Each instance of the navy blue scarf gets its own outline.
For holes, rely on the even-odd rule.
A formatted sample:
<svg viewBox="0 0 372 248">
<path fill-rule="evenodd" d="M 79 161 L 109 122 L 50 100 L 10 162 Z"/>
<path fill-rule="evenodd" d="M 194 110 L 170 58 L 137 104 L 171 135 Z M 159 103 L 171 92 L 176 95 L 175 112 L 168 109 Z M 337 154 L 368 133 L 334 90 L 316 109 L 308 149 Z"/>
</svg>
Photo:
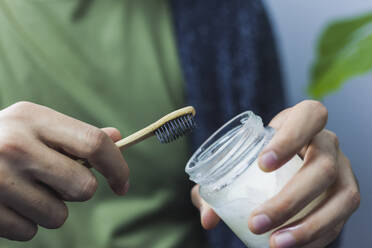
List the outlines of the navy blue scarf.
<svg viewBox="0 0 372 248">
<path fill-rule="evenodd" d="M 175 18 L 176 34 L 181 62 L 186 82 L 186 88 L 188 104 L 195 106 L 198 114 L 196 119 L 198 126 L 192 137 L 192 150 L 194 150 L 214 131 L 229 119 L 235 115 L 246 110 L 251 110 L 263 117 L 266 122 L 284 107 L 284 97 L 278 59 L 273 37 L 267 16 L 260 0 L 172 0 L 173 13 Z M 207 233 L 212 248 L 240 248 L 245 247 L 242 243 L 224 224 L 220 224 L 217 228 Z"/>
<path fill-rule="evenodd" d="M 246 110 L 251 110 L 260 115 L 266 123 L 285 106 L 282 81 L 275 44 L 270 25 L 264 9 L 261 0 L 172 0 L 171 3 L 174 17 L 176 34 L 180 57 L 185 79 L 188 104 L 195 106 L 198 114 L 196 119 L 198 126 L 192 137 L 192 151 L 196 149 L 208 136 L 229 119 L 235 115 Z M 242 248 L 246 246 L 222 223 L 215 229 L 208 232 L 208 238 L 212 248 Z"/>
<path fill-rule="evenodd" d="M 197 108 L 198 116 L 198 128 L 193 144 L 197 146 L 214 130 L 230 118 L 245 110 L 252 110 L 267 120 L 284 107 L 284 100 L 281 77 L 276 49 L 269 22 L 264 9 L 260 0 L 188 0 L 172 0 L 173 13 L 175 18 L 176 34 L 181 62 L 187 86 L 186 87 L 188 103 L 193 105 Z"/>
</svg>

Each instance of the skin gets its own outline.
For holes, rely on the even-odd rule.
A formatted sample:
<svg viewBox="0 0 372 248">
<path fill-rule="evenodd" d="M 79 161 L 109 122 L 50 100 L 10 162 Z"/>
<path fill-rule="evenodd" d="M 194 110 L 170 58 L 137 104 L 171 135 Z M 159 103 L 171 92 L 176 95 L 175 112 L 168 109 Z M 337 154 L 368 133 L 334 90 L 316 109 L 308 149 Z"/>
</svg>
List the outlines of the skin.
<svg viewBox="0 0 372 248">
<path fill-rule="evenodd" d="M 42 106 L 27 102 L 20 102 L 0 111 L 0 236 L 11 240 L 26 241 L 32 239 L 37 232 L 38 226 L 53 229 L 62 226 L 68 215 L 68 210 L 65 204 L 66 201 L 86 201 L 94 195 L 97 187 L 97 180 L 92 172 L 86 167 L 76 162 L 76 158 L 86 159 L 89 165 L 104 176 L 114 192 L 121 196 L 127 192 L 129 185 L 129 169 L 121 153 L 114 143 L 121 138 L 119 131 L 113 128 L 100 129 Z"/>
<path fill-rule="evenodd" d="M 292 247 L 315 248 L 325 247 L 337 238 L 347 220 L 360 205 L 360 193 L 357 181 L 352 171 L 350 163 L 340 149 L 337 136 L 324 128 L 327 122 L 327 110 L 320 102 L 308 100 L 300 103 L 279 113 L 269 125 L 276 129 L 276 133 L 270 143 L 264 148 L 259 157 L 259 164 L 262 170 L 269 173 L 281 167 L 297 153 L 305 160 L 302 168 L 277 195 L 263 204 L 253 211 L 247 224 L 252 232 L 256 234 L 262 234 L 283 224 L 323 192 L 327 192 L 327 197 L 317 208 L 295 223 L 291 223 L 274 232 L 270 239 L 270 247 L 275 248 Z M 218 224 L 219 218 L 206 202 L 199 196 L 199 186 L 195 185 L 191 192 L 192 202 L 200 211 L 202 226 L 206 229 L 212 229 Z M 270 220 L 265 228 L 256 228 L 254 224 L 256 216 L 264 216 Z M 279 243 L 282 234 L 292 241 L 284 245 Z M 271 159 L 265 159 L 265 154 L 270 154 Z"/>
<path fill-rule="evenodd" d="M 65 201 L 86 201 L 94 195 L 97 187 L 97 180 L 88 168 L 76 162 L 76 157 L 87 160 L 90 166 L 105 176 L 113 191 L 123 196 L 129 188 L 129 169 L 119 150 L 113 143 L 121 138 L 120 132 L 113 128 L 100 129 L 42 106 L 27 102 L 20 102 L 0 111 L 0 236 L 11 240 L 28 241 L 36 235 L 38 226 L 54 229 L 62 226 L 69 213 Z M 277 236 L 282 233 L 289 233 L 296 241 L 295 247 L 324 247 L 337 237 L 347 219 L 359 207 L 360 195 L 357 183 L 351 169 L 350 163 L 339 148 L 336 135 L 324 129 L 327 119 L 327 110 L 319 102 L 305 101 L 278 114 L 269 124 L 277 130 L 273 139 L 260 156 L 260 165 L 263 170 L 269 172 L 277 169 L 297 153 L 304 159 L 304 166 L 300 171 L 277 196 L 265 203 L 253 212 L 248 224 L 252 232 L 259 234 L 279 226 L 323 192 L 327 191 L 329 197 L 317 209 L 300 221 L 288 225 L 275 232 L 271 237 L 270 246 L 278 248 L 275 242 Z M 200 209 L 202 226 L 206 229 L 211 229 L 217 225 L 219 218 L 208 205 L 199 197 L 197 185 L 192 189 L 192 202 Z M 270 226 L 262 230 L 255 229 L 253 217 L 265 214 L 271 221 Z M 275 161 L 264 163 L 264 154 L 275 152 Z"/>
</svg>

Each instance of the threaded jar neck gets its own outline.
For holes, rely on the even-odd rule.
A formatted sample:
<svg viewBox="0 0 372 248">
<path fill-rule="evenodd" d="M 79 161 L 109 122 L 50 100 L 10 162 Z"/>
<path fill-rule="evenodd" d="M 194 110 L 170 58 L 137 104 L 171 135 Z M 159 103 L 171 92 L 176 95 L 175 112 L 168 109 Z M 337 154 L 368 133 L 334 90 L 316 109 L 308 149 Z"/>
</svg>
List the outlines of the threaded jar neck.
<svg viewBox="0 0 372 248">
<path fill-rule="evenodd" d="M 185 170 L 189 175 L 191 180 L 202 186 L 208 185 L 218 190 L 228 185 L 246 170 L 257 158 L 260 152 L 273 136 L 274 132 L 273 128 L 265 128 L 261 118 L 249 110 L 235 117 L 224 125 L 205 141 L 197 151 L 193 155 L 187 164 Z"/>
</svg>

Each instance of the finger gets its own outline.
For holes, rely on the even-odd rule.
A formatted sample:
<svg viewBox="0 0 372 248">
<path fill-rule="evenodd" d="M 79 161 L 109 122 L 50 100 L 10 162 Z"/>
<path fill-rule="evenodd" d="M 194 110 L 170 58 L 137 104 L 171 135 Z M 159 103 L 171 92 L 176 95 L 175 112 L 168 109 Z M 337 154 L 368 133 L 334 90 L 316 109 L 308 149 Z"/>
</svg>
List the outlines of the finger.
<svg viewBox="0 0 372 248">
<path fill-rule="evenodd" d="M 325 247 L 335 241 L 340 234 L 343 228 L 344 224 L 344 222 L 343 222 L 339 224 L 331 230 L 324 234 L 323 235 L 322 237 L 302 247 L 305 248 L 321 248 Z"/>
<path fill-rule="evenodd" d="M 0 205 L 0 237 L 6 238 L 11 240 L 22 241 L 28 241 L 32 239 L 36 234 L 38 229 L 36 224 L 21 216 L 16 213 L 12 210 L 8 208 L 3 205 Z"/>
<path fill-rule="evenodd" d="M 91 171 L 74 160 L 48 147 L 43 144 L 39 144 L 37 149 L 32 150 L 32 156 L 39 159 L 34 163 L 30 158 L 27 168 L 28 175 L 31 175 L 34 179 L 47 185 L 58 193 L 63 200 L 70 201 L 86 201 L 93 197 L 98 185 L 97 179 Z"/>
<path fill-rule="evenodd" d="M 122 195 L 127 192 L 129 185 L 128 181 L 129 173 L 129 169 L 120 151 L 108 135 L 100 129 L 45 107 L 40 107 L 40 118 L 36 121 L 37 131 L 40 139 L 48 145 L 62 149 L 69 154 L 85 159 L 98 171 L 105 176 L 113 190 L 118 194 Z"/>
<path fill-rule="evenodd" d="M 38 224 L 46 228 L 53 229 L 60 227 L 65 221 L 67 219 L 68 213 L 66 205 L 60 200 L 56 198 L 53 194 L 44 187 L 26 180 L 26 179 L 18 177 L 14 175 L 6 179 L 2 178 L 0 188 L 0 196 L 1 204 L 3 204 L 10 208 L 20 215 L 28 219 L 34 223 Z"/>
<path fill-rule="evenodd" d="M 269 126 L 270 126 L 277 130 L 281 128 L 284 123 L 285 125 L 286 121 L 286 120 L 289 114 L 292 110 L 292 108 L 288 108 L 283 110 L 279 113 L 270 121 Z"/>
<path fill-rule="evenodd" d="M 325 129 L 321 131 L 321 132 L 318 136 L 320 135 L 323 139 L 328 141 L 329 145 L 329 149 L 330 147 L 331 149 L 332 150 L 333 146 L 338 153 L 339 151 L 339 142 L 338 138 L 335 133 L 332 132 L 328 130 Z M 304 146 L 299 152 L 298 155 L 303 158 L 305 159 L 305 157 L 308 152 L 307 152 L 310 147 L 310 142 L 308 146 Z M 330 151 L 330 152 L 334 152 L 334 151 Z M 310 155 L 312 154 L 311 152 Z M 325 148 L 326 150 L 326 147 Z"/>
<path fill-rule="evenodd" d="M 122 137 L 118 129 L 110 127 L 106 127 L 108 128 L 102 128 L 101 130 L 107 134 L 113 142 L 116 142 L 122 139 Z M 93 167 L 89 164 L 89 162 L 80 158 L 75 157 L 74 159 L 78 161 L 81 164 L 88 168 L 89 168 Z M 73 157 L 71 154 L 70 157 Z"/>
<path fill-rule="evenodd" d="M 192 202 L 196 208 L 198 208 L 200 212 L 201 224 L 204 229 L 208 230 L 212 229 L 219 223 L 220 219 L 214 211 L 209 205 L 208 203 L 203 200 L 200 196 L 199 191 L 199 185 L 195 185 L 192 190 L 191 193 Z"/>
<path fill-rule="evenodd" d="M 360 194 L 348 170 L 340 170 L 340 175 L 337 181 L 329 190 L 329 197 L 316 208 L 301 220 L 282 228 L 273 234 L 271 240 L 278 248 L 286 247 L 299 246 L 306 245 L 321 238 L 323 234 L 331 231 L 340 223 L 345 222 L 358 207 L 360 202 Z M 346 163 L 339 166 L 341 166 L 345 168 L 349 166 Z"/>
<path fill-rule="evenodd" d="M 344 221 L 349 217 L 351 207 L 346 200 L 349 197 L 343 196 L 340 192 L 332 196 L 330 200 L 324 202 L 308 215 L 302 219 L 286 226 L 280 229 L 273 234 L 270 240 L 271 247 L 279 248 L 296 247 L 302 247 L 304 246 L 313 247 L 309 244 L 316 243 L 323 243 L 329 242 L 334 239 L 335 226 Z M 334 235 L 330 239 L 325 239 L 325 233 Z M 344 204 L 346 208 L 341 208 L 339 204 Z M 320 246 L 312 246 L 315 247 L 322 247 Z"/>
<path fill-rule="evenodd" d="M 327 120 L 327 110 L 321 103 L 314 101 L 304 101 L 291 108 L 290 112 L 288 112 L 284 122 L 276 131 L 276 133 L 269 143 L 260 154 L 259 160 L 259 164 L 262 170 L 269 172 L 278 168 L 286 162 L 298 152 L 302 149 L 301 148 L 308 144 L 312 138 L 324 128 Z"/>
<path fill-rule="evenodd" d="M 359 185 L 355 176 L 352 170 L 350 162 L 348 158 L 339 150 L 338 156 L 339 158 L 341 170 L 340 168 L 340 178 L 338 181 L 339 185 L 345 189 L 349 189 L 357 192 L 352 192 L 354 193 L 358 193 L 360 192 Z M 356 195 L 358 199 L 358 194 L 356 194 Z"/>
<path fill-rule="evenodd" d="M 257 209 L 253 211 L 252 216 L 249 221 L 250 230 L 255 233 L 263 233 L 271 229 L 281 225 L 301 210 L 334 183 L 338 175 L 338 168 L 337 163 L 338 149 L 332 141 L 328 137 L 328 133 L 322 132 L 314 138 L 308 149 L 303 166 L 299 171 L 276 196 L 266 202 Z"/>
<path fill-rule="evenodd" d="M 100 129 L 105 132 L 111 139 L 114 142 L 116 142 L 122 139 L 122 136 L 119 130 L 115 128 L 111 127 L 108 127 Z"/>
</svg>

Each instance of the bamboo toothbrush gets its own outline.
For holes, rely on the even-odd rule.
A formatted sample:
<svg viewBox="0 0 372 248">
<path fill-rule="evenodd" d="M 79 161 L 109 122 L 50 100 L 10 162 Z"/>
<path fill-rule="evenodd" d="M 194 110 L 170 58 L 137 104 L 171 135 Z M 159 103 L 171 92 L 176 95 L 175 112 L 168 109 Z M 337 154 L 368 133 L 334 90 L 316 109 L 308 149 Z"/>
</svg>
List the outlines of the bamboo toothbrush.
<svg viewBox="0 0 372 248">
<path fill-rule="evenodd" d="M 188 106 L 175 111 L 168 114 L 155 122 L 144 128 L 134 133 L 127 137 L 120 140 L 115 143 L 118 148 L 121 149 L 127 148 L 137 143 L 154 135 L 156 135 L 158 139 L 161 143 L 167 143 L 171 142 L 180 137 L 192 131 L 193 128 L 195 128 L 195 124 L 194 117 L 196 113 L 194 108 L 192 106 Z M 81 164 L 90 168 L 91 166 L 87 160 L 83 159 L 77 158 L 77 162 Z"/>
<path fill-rule="evenodd" d="M 180 137 L 190 132 L 195 126 L 194 117 L 196 113 L 194 108 L 192 106 L 188 106 L 175 111 L 168 114 L 163 117 L 157 121 L 142 129 L 119 141 L 115 143 L 118 148 L 123 149 L 127 148 L 137 143 L 154 135 L 156 135 L 158 139 L 162 143 L 167 143 L 171 142 Z"/>
</svg>

